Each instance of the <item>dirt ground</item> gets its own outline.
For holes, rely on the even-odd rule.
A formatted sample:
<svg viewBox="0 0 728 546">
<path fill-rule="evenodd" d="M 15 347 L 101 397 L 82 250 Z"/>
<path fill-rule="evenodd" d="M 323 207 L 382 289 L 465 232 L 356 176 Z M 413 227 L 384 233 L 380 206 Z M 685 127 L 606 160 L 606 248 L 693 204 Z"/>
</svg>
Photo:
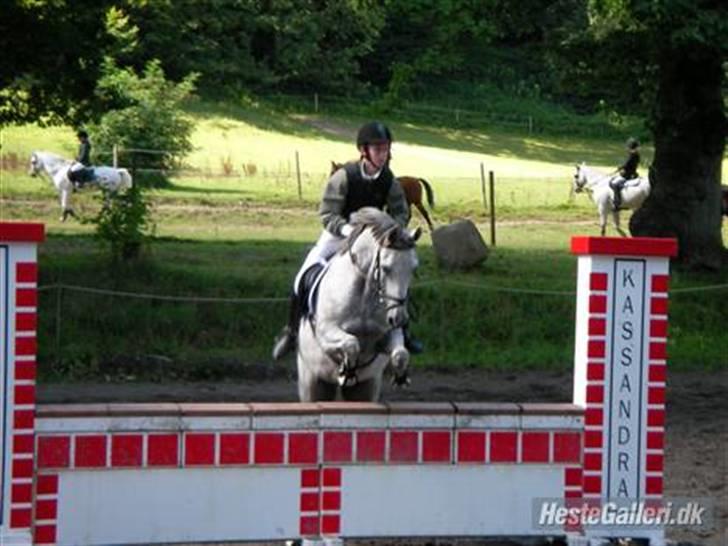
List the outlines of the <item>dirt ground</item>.
<svg viewBox="0 0 728 546">
<path fill-rule="evenodd" d="M 718 372 L 674 372 L 668 376 L 665 495 L 671 497 L 709 497 L 715 505 L 715 525 L 711 532 L 699 532 L 682 529 L 669 529 L 668 536 L 672 541 L 717 546 L 728 546 L 728 371 Z M 238 402 L 296 401 L 295 379 L 284 369 L 251 368 L 250 377 L 243 382 L 211 383 L 171 383 L 41 384 L 38 388 L 39 403 L 130 402 Z M 533 402 L 567 402 L 571 400 L 572 378 L 571 373 L 553 372 L 499 372 L 461 369 L 456 371 L 412 371 L 412 384 L 408 390 L 387 389 L 382 397 L 386 400 L 432 401 Z"/>
</svg>

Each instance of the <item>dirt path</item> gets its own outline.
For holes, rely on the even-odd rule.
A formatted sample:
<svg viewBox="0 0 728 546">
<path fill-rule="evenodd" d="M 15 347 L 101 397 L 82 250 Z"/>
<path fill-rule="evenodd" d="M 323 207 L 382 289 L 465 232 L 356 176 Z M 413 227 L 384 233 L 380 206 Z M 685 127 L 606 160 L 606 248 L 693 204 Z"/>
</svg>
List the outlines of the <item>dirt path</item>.
<svg viewBox="0 0 728 546">
<path fill-rule="evenodd" d="M 708 373 L 671 373 L 668 385 L 665 495 L 673 497 L 709 497 L 715 504 L 716 526 L 712 532 L 700 533 L 672 528 L 667 535 L 674 540 L 713 546 L 727 546 L 728 540 L 728 371 Z M 40 403 L 119 402 L 214 402 L 295 401 L 296 391 L 294 378 L 257 370 L 243 383 L 184 383 L 68 384 L 42 384 L 37 388 Z M 385 390 L 384 400 L 461 401 L 565 402 L 571 400 L 572 378 L 570 373 L 540 372 L 495 372 L 475 370 L 461 370 L 456 373 L 425 371 L 413 372 L 413 386 L 405 391 Z"/>
</svg>

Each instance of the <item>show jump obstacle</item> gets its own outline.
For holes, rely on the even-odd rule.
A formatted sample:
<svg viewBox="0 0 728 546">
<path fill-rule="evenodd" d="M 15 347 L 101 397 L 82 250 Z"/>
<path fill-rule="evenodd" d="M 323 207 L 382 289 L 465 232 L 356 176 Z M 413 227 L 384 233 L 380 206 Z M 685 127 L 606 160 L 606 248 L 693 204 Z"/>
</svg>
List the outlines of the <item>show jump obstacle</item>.
<svg viewBox="0 0 728 546">
<path fill-rule="evenodd" d="M 44 238 L 43 225 L 0 223 L 0 318 L 2 461 L 0 468 L 0 542 L 4 544 L 84 545 L 291 539 L 301 537 L 311 541 L 367 537 L 566 535 L 574 542 L 612 536 L 643 537 L 660 544 L 665 539 L 662 527 L 593 529 L 573 519 L 546 527 L 537 525 L 545 500 L 558 501 L 565 507 L 592 506 L 608 498 L 643 499 L 659 504 L 663 490 L 667 314 L 669 257 L 676 254 L 675 240 L 574 237 L 571 250 L 579 257 L 573 404 L 404 403 L 392 404 L 117 404 L 36 406 L 37 246 Z"/>
</svg>

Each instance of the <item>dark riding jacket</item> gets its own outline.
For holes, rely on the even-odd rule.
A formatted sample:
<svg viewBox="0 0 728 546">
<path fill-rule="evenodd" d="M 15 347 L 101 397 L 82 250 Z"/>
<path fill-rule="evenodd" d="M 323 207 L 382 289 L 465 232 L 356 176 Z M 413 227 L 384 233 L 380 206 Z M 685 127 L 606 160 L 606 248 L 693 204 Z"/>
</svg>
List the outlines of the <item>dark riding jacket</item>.
<svg viewBox="0 0 728 546">
<path fill-rule="evenodd" d="M 341 229 L 349 220 L 350 214 L 364 207 L 369 206 L 384 210 L 397 221 L 400 225 L 405 226 L 409 220 L 409 211 L 403 190 L 388 166 L 384 167 L 376 179 L 368 179 L 363 176 L 361 162 L 349 162 L 331 176 L 325 188 L 319 212 L 324 228 L 334 235 L 341 236 Z"/>
<path fill-rule="evenodd" d="M 620 175 L 626 180 L 634 179 L 638 177 L 637 168 L 640 162 L 640 155 L 637 149 L 629 152 L 628 158 L 626 160 L 618 169 Z"/>
<path fill-rule="evenodd" d="M 88 139 L 84 139 L 86 140 L 82 140 L 79 146 L 76 161 L 77 161 L 87 167 L 91 165 L 90 159 L 91 145 Z"/>
</svg>

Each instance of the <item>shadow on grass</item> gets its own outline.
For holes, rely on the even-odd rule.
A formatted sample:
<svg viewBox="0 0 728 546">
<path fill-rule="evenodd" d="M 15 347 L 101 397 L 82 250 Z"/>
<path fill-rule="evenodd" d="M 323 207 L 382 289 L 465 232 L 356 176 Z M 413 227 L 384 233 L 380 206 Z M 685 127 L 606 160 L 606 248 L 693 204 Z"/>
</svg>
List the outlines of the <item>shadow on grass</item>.
<svg viewBox="0 0 728 546">
<path fill-rule="evenodd" d="M 419 122 L 411 122 L 399 116 L 388 119 L 386 115 L 372 113 L 368 118 L 381 118 L 391 126 L 396 140 L 408 144 L 465 152 L 470 152 L 517 160 L 529 160 L 568 165 L 583 161 L 599 165 L 618 165 L 624 157 L 623 140 L 592 137 L 537 134 L 528 135 L 525 131 L 509 130 L 498 126 L 478 128 L 457 128 Z M 359 115 L 346 116 L 341 114 L 294 114 L 264 101 L 247 100 L 239 105 L 227 103 L 200 103 L 191 111 L 199 116 L 229 118 L 244 122 L 260 129 L 303 138 L 323 138 L 344 143 L 353 143 L 357 127 L 367 119 Z M 218 122 L 224 128 L 224 118 Z"/>
<path fill-rule="evenodd" d="M 288 295 L 292 278 L 311 244 L 285 240 L 240 240 L 202 241 L 174 238 L 156 239 L 146 259 L 130 264 L 112 264 L 89 236 L 61 236 L 50 233 L 40 253 L 40 286 L 61 283 L 126 292 L 167 296 L 162 300 L 117 294 L 64 291 L 61 298 L 53 290 L 41 290 L 41 318 L 39 338 L 44 339 L 42 356 L 46 370 L 50 364 L 62 377 L 103 378 L 110 363 L 156 356 L 175 365 L 157 369 L 161 378 L 193 376 L 200 366 L 213 375 L 226 376 L 225 366 L 267 361 L 272 338 L 285 321 Z M 412 292 L 420 314 L 412 329 L 427 345 L 427 352 L 417 359 L 424 365 L 470 365 L 495 368 L 558 367 L 570 362 L 573 352 L 576 259 L 567 249 L 495 248 L 486 263 L 467 273 L 451 273 L 439 270 L 431 247 L 420 248 L 421 269 Z M 671 298 L 671 364 L 699 363 L 706 367 L 719 367 L 728 351 L 728 338 L 723 331 L 723 306 L 713 293 Z M 685 286 L 708 280 L 680 275 Z M 229 298 L 225 303 L 204 298 Z M 59 331 L 56 317 L 64 318 Z M 240 298 L 257 299 L 248 303 Z"/>
<path fill-rule="evenodd" d="M 209 195 L 218 194 L 223 194 L 238 195 L 242 197 L 253 197 L 258 194 L 243 189 L 221 188 L 218 187 L 206 188 L 198 186 L 191 186 L 180 184 L 175 182 L 171 182 L 164 187 L 164 191 L 168 191 L 173 194 L 176 193 L 185 193 Z"/>
</svg>

